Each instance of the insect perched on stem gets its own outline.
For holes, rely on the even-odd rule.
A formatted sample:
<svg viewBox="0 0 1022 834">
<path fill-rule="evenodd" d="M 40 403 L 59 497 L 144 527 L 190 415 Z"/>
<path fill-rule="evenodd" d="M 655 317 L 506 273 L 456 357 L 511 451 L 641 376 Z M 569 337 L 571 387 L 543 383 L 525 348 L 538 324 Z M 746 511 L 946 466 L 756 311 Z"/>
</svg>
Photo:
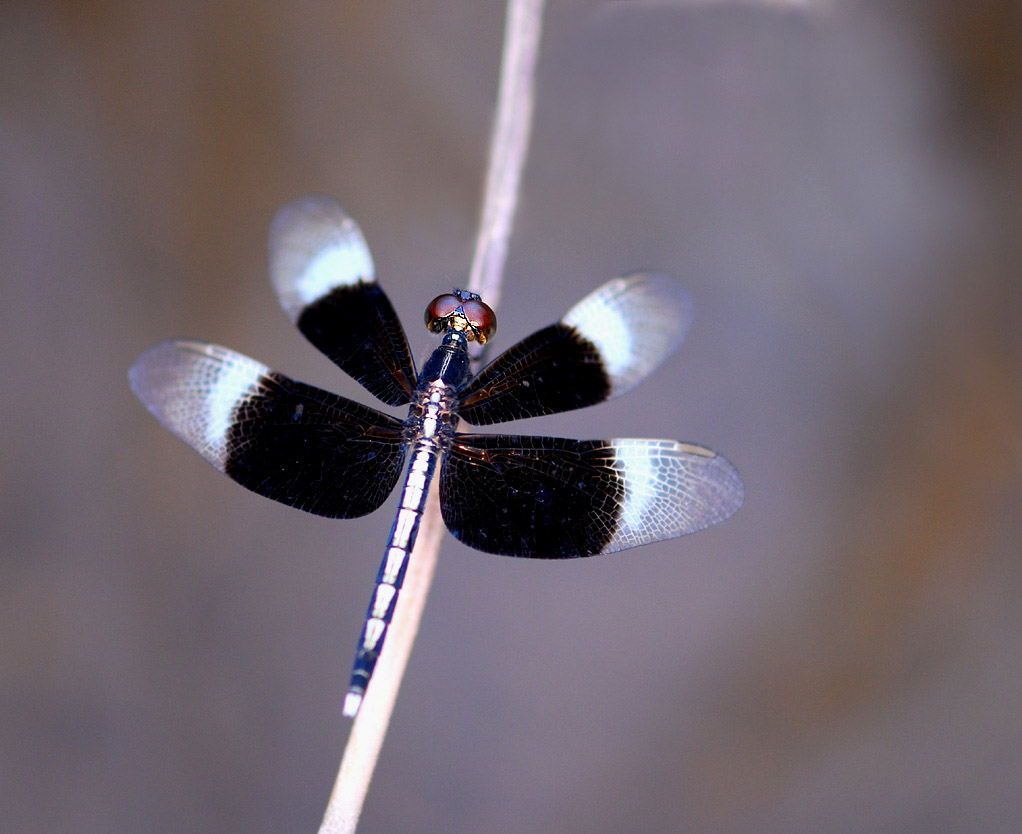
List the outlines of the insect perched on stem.
<svg viewBox="0 0 1022 834">
<path fill-rule="evenodd" d="M 141 354 L 128 375 L 135 394 L 162 423 L 233 480 L 267 498 L 333 519 L 358 517 L 378 509 L 405 473 L 400 502 L 359 643 L 344 708 L 346 716 L 357 713 L 384 642 L 425 506 L 429 484 L 439 468 L 442 517 L 452 534 L 466 545 L 487 552 L 527 558 L 562 559 L 608 553 L 691 533 L 725 520 L 741 506 L 744 490 L 739 474 L 725 458 L 701 446 L 669 440 L 630 439 L 584 440 L 536 436 L 458 433 L 459 418 L 473 425 L 488 425 L 587 407 L 632 389 L 678 347 L 691 321 L 688 295 L 667 277 L 645 273 L 612 280 L 581 300 L 560 320 L 515 344 L 472 377 L 468 349 L 470 341 L 487 342 L 496 330 L 496 315 L 476 294 L 460 291 L 440 295 L 426 307 L 426 326 L 444 338 L 417 374 L 402 326 L 375 278 L 371 256 L 358 226 L 335 202 L 323 197 L 304 197 L 284 207 L 272 224 L 270 246 L 271 274 L 284 311 L 315 346 L 387 406 L 409 406 L 404 420 L 289 378 L 226 348 L 199 341 L 172 340 Z"/>
</svg>

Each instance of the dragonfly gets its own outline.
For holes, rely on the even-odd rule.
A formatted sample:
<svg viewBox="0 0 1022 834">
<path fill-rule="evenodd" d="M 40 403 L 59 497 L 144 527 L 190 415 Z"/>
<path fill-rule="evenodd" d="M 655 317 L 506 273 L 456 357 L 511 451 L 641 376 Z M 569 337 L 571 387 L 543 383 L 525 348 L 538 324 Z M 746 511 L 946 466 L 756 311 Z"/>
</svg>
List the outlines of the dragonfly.
<svg viewBox="0 0 1022 834">
<path fill-rule="evenodd" d="M 356 518 L 378 510 L 404 475 L 398 507 L 359 640 L 343 710 L 346 717 L 357 714 L 387 635 L 432 482 L 438 474 L 442 519 L 456 539 L 482 552 L 537 559 L 568 559 L 610 553 L 692 533 L 724 521 L 741 507 L 745 490 L 737 470 L 723 456 L 703 446 L 670 440 L 624 438 L 596 440 L 458 431 L 460 421 L 479 427 L 578 409 L 621 395 L 643 380 L 679 346 L 693 318 L 690 297 L 675 281 L 656 273 L 640 273 L 610 281 L 584 297 L 558 321 L 519 341 L 473 375 L 469 343 L 487 344 L 496 332 L 496 316 L 477 294 L 461 290 L 440 294 L 425 309 L 425 327 L 443 338 L 418 372 L 396 311 L 376 281 L 371 254 L 359 226 L 335 201 L 323 196 L 303 196 L 284 206 L 270 225 L 270 274 L 282 307 L 303 336 L 386 406 L 408 408 L 404 420 L 293 379 L 230 349 L 202 341 L 175 339 L 144 352 L 129 370 L 130 387 L 150 412 L 213 466 L 249 490 L 286 505 L 329 518 Z"/>
</svg>

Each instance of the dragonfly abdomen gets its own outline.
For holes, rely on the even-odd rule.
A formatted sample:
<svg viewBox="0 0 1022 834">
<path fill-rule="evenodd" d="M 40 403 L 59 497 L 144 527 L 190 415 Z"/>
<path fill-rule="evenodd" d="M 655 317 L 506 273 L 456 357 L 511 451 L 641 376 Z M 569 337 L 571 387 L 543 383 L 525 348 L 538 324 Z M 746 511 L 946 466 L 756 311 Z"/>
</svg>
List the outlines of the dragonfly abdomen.
<svg viewBox="0 0 1022 834">
<path fill-rule="evenodd" d="M 430 484 L 435 474 L 440 456 L 452 443 L 457 422 L 454 400 L 461 381 L 452 386 L 441 372 L 440 378 L 421 382 L 411 407 L 406 427 L 409 438 L 413 442 L 411 456 L 402 490 L 400 505 L 394 522 L 357 650 L 350 682 L 343 709 L 346 716 L 353 716 L 357 713 L 383 646 L 425 508 Z M 434 353 L 434 358 L 443 351 L 449 353 L 449 345 L 445 344 Z M 445 370 L 450 367 L 449 356 L 441 363 Z"/>
</svg>

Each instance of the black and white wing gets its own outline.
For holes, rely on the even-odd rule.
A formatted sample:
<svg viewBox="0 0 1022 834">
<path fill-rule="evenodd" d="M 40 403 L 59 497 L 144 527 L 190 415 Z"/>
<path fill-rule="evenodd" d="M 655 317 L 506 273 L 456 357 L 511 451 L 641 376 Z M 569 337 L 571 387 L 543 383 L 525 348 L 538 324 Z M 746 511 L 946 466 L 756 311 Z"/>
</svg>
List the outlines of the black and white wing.
<svg viewBox="0 0 1022 834">
<path fill-rule="evenodd" d="M 129 372 L 131 387 L 143 404 L 167 427 L 215 467 L 246 488 L 284 504 L 326 517 L 351 518 L 368 514 L 380 506 L 392 490 L 401 474 L 404 452 L 401 422 L 376 410 L 283 376 L 247 357 L 214 344 L 177 339 L 153 347 L 139 357 Z"/>
<path fill-rule="evenodd" d="M 406 336 L 391 303 L 375 281 L 372 258 L 359 227 L 336 202 L 326 197 L 314 195 L 295 199 L 278 212 L 270 229 L 270 266 L 272 280 L 284 310 L 310 342 L 381 401 L 392 406 L 408 404 L 416 383 L 416 374 Z"/>
<path fill-rule="evenodd" d="M 592 405 L 628 391 L 648 375 L 679 346 L 693 319 L 690 297 L 676 282 L 660 274 L 643 273 L 610 281 L 577 303 L 559 322 L 538 331 L 508 349 L 484 368 L 461 392 L 459 414 L 471 424 L 484 425 L 566 411 Z"/>
<path fill-rule="evenodd" d="M 685 535 L 725 521 L 741 506 L 745 490 L 737 471 L 725 458 L 701 446 L 673 441 L 640 439 L 581 440 L 547 437 L 458 434 L 442 469 L 440 490 L 443 519 L 453 535 L 465 544 L 487 552 L 529 558 L 573 558 L 611 552 Z"/>
</svg>

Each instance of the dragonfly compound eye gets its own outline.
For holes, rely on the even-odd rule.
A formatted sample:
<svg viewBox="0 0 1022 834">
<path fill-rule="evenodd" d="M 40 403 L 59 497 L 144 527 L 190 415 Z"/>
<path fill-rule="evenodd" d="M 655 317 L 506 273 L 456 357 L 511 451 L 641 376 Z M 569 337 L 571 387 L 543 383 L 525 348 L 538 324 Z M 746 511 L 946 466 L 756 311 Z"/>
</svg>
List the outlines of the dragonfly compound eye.
<svg viewBox="0 0 1022 834">
<path fill-rule="evenodd" d="M 456 295 L 449 293 L 434 298 L 427 307 L 424 316 L 426 327 L 430 332 L 439 333 L 446 331 L 450 326 L 449 320 L 463 304 L 462 300 Z"/>
<path fill-rule="evenodd" d="M 485 344 L 496 331 L 496 317 L 494 312 L 490 307 L 480 300 L 466 301 L 463 305 L 463 313 L 474 333 L 476 338 L 480 344 Z"/>
</svg>

